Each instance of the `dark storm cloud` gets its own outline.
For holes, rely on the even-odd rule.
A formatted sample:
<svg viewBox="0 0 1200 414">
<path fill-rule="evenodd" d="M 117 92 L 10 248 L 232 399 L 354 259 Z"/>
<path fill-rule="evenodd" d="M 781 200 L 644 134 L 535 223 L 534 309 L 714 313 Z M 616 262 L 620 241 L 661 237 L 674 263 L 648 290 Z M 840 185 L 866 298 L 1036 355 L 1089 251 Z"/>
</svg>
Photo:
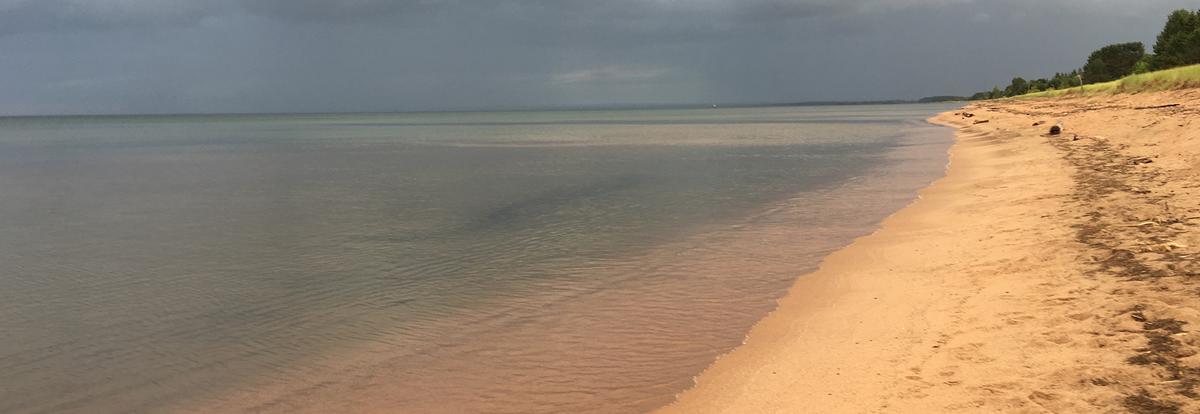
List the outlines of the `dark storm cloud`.
<svg viewBox="0 0 1200 414">
<path fill-rule="evenodd" d="M 1183 0 L 1118 1 L 1114 0 L 609 0 L 0 0 L 0 113 L 121 112 L 333 111 L 511 107 L 608 103 L 771 101 L 908 98 L 938 94 L 964 94 L 988 88 L 1014 75 L 1033 76 L 1077 67 L 1093 48 L 1116 41 L 1151 41 L 1169 9 L 1195 5 Z"/>
<path fill-rule="evenodd" d="M 109 29 L 133 26 L 191 24 L 208 17 L 245 13 L 271 18 L 311 22 L 348 23 L 386 20 L 401 15 L 445 12 L 516 19 L 545 18 L 544 23 L 569 22 L 590 24 L 601 22 L 650 28 L 656 24 L 669 26 L 681 19 L 693 19 L 700 23 L 718 26 L 733 23 L 758 23 L 766 21 L 816 17 L 869 9 L 875 2 L 863 0 L 833 1 L 746 0 L 738 1 L 554 0 L 207 0 L 0 0 L 5 32 Z"/>
<path fill-rule="evenodd" d="M 61 0 L 0 0 L 0 35 L 27 32 L 64 32 L 84 30 L 100 30 L 136 26 L 189 24 L 222 9 L 222 0 L 207 2 L 169 1 L 103 1 Z"/>
</svg>

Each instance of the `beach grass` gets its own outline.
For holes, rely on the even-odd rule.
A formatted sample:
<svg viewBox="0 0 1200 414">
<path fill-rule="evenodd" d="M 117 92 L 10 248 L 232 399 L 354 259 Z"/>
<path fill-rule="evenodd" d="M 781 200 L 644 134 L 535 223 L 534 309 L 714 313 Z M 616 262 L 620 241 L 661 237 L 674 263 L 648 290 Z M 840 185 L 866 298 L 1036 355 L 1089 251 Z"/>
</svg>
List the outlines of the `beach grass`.
<svg viewBox="0 0 1200 414">
<path fill-rule="evenodd" d="M 1054 90 L 1031 93 L 1017 97 L 1018 99 L 1080 95 L 1110 94 L 1148 92 L 1200 87 L 1200 65 L 1192 65 L 1147 73 L 1131 75 L 1121 79 L 1109 82 L 1091 84 L 1068 89 Z"/>
</svg>

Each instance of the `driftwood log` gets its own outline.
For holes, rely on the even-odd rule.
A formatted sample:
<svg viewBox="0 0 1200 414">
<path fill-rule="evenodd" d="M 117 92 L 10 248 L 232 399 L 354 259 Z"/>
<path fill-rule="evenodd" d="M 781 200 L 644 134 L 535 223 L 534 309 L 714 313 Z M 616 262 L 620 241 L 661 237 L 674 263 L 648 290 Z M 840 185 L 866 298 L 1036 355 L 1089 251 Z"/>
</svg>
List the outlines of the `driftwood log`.
<svg viewBox="0 0 1200 414">
<path fill-rule="evenodd" d="M 1181 104 L 1176 103 L 1174 104 L 1157 105 L 1151 106 L 1146 106 L 1136 107 L 1133 109 L 1137 110 L 1154 109 L 1166 108 L 1177 107 L 1181 105 Z"/>
</svg>

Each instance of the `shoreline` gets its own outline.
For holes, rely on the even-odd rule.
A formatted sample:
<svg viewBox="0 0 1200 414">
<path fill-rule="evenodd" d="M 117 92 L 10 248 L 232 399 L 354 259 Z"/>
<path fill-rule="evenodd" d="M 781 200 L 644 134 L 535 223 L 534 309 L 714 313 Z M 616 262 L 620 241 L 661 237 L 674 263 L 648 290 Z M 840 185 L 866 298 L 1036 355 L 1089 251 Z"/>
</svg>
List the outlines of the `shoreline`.
<svg viewBox="0 0 1200 414">
<path fill-rule="evenodd" d="M 359 412 L 391 412 L 398 406 L 415 412 L 562 411 L 598 412 L 647 412 L 670 402 L 676 394 L 692 385 L 692 378 L 718 356 L 741 344 L 746 331 L 773 307 L 798 274 L 812 271 L 824 256 L 877 229 L 880 221 L 914 200 L 917 191 L 944 174 L 953 132 L 922 121 L 929 114 L 950 106 L 911 108 L 896 126 L 904 136 L 884 142 L 858 173 L 751 207 L 727 219 L 698 222 L 692 235 L 637 252 L 638 269 L 615 267 L 608 273 L 590 272 L 593 279 L 615 281 L 668 268 L 682 284 L 672 285 L 660 278 L 635 277 L 637 285 L 614 286 L 554 304 L 554 312 L 523 317 L 540 323 L 512 324 L 478 342 L 490 350 L 520 349 L 555 356 L 537 362 L 552 368 L 570 365 L 572 360 L 601 361 L 586 343 L 613 345 L 634 344 L 610 359 L 613 376 L 592 369 L 586 380 L 625 386 L 629 390 L 609 391 L 604 403 L 565 397 L 558 403 L 546 381 L 522 384 L 509 380 L 517 375 L 563 378 L 564 367 L 532 373 L 504 369 L 517 365 L 500 355 L 485 363 L 431 347 L 421 352 L 428 361 L 413 365 L 411 357 L 396 355 L 396 344 L 381 343 L 341 349 L 310 359 L 312 366 L 337 366 L 323 375 L 283 376 L 245 385 L 195 404 L 181 405 L 180 411 L 314 412 L 352 409 Z M 650 304 L 642 314 L 658 319 L 653 323 L 638 323 L 637 315 L 602 318 L 616 322 L 616 326 L 571 317 L 614 308 L 635 309 Z M 623 339 L 621 326 L 633 323 L 644 329 L 630 330 L 638 342 Z M 704 290 L 704 295 L 686 296 L 684 283 Z M 544 343 L 570 351 L 570 356 L 546 350 Z M 523 406 L 518 398 L 536 399 L 540 405 Z M 652 306 L 670 295 L 676 295 L 667 306 Z M 471 397 L 482 390 L 492 390 L 488 399 Z M 649 377 L 644 372 L 671 372 L 671 376 Z M 575 340 L 571 332 L 585 332 L 588 340 Z M 438 384 L 452 385 L 464 394 L 454 394 Z M 655 332 L 656 348 L 646 335 L 647 329 Z M 762 280 L 750 287 L 736 280 Z M 574 320 L 572 331 L 559 323 Z M 464 378 L 461 373 L 484 374 Z M 549 298 L 556 292 L 548 291 L 541 297 Z M 539 296 L 521 298 L 530 303 Z"/>
<path fill-rule="evenodd" d="M 756 324 L 742 346 L 714 361 L 663 413 L 884 412 L 1004 411 L 1009 412 L 1178 412 L 1199 406 L 1194 396 L 1200 377 L 1196 340 L 1186 336 L 1190 326 L 1200 325 L 1200 300 L 1192 293 L 1200 287 L 1188 262 L 1200 241 L 1200 219 L 1200 186 L 1194 165 L 1200 165 L 1200 136 L 1186 129 L 1197 116 L 1197 91 L 1186 91 L 1048 100 L 982 102 L 964 108 L 976 116 L 966 118 L 953 111 L 931 118 L 931 122 L 958 129 L 945 176 L 919 192 L 918 200 L 887 218 L 877 231 L 826 257 L 817 271 L 799 278 L 773 312 Z M 1066 124 L 1066 135 L 1046 136 L 1043 122 Z M 1162 234 L 1145 234 L 1143 219 L 1173 229 Z M 1176 205 L 1175 211 L 1151 211 L 1159 202 Z M 1177 108 L 1142 110 L 1160 103 L 1181 103 Z"/>
</svg>

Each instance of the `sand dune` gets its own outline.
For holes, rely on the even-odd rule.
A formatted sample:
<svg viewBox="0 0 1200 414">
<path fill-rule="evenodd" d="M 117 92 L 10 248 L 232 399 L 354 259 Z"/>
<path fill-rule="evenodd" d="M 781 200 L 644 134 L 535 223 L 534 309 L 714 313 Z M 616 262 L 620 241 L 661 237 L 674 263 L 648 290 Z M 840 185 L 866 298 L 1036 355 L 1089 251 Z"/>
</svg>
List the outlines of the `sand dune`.
<svg viewBox="0 0 1200 414">
<path fill-rule="evenodd" d="M 1200 325 L 1200 89 L 1174 92 L 1045 100 L 984 102 L 931 120 L 959 129 L 947 176 L 921 192 L 922 199 L 888 219 L 879 231 L 828 257 L 819 271 L 801 278 L 776 311 L 756 326 L 742 347 L 718 360 L 664 413 L 1055 412 L 1200 412 L 1200 340 L 1193 331 Z M 1065 134 L 1047 136 L 1049 126 L 1061 120 Z"/>
</svg>

